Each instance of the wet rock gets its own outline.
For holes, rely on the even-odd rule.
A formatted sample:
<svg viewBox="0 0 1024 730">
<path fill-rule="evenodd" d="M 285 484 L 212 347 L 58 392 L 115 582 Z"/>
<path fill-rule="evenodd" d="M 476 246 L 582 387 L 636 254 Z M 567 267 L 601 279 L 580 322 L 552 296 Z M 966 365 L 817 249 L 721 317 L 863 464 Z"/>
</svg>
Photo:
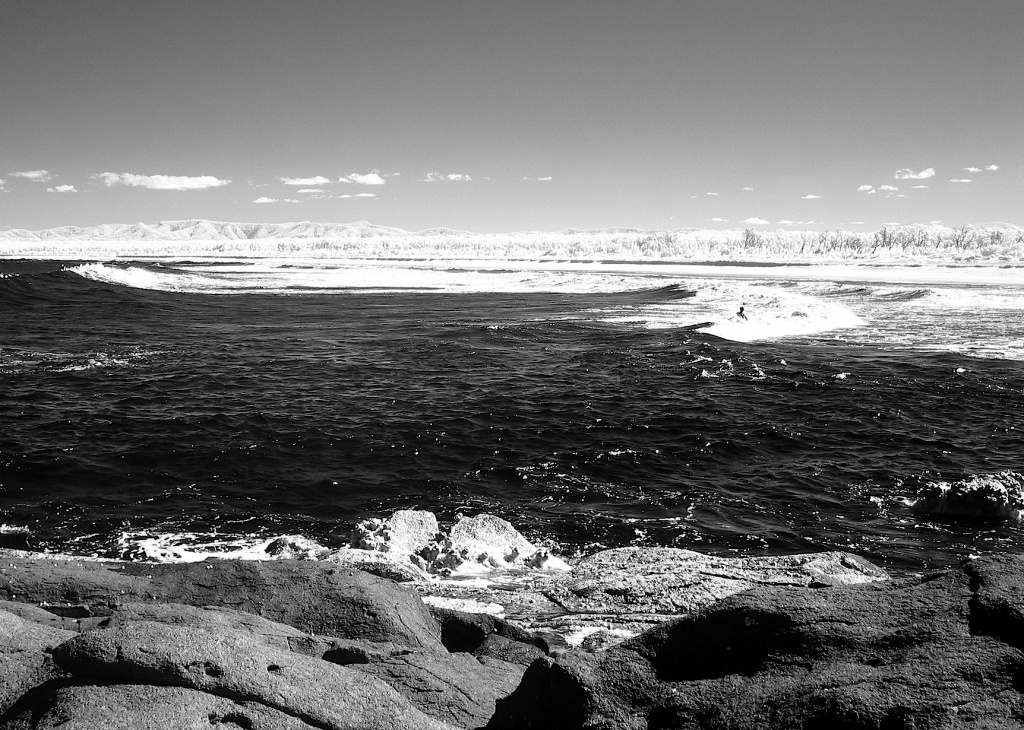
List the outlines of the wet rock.
<svg viewBox="0 0 1024 730">
<path fill-rule="evenodd" d="M 0 597 L 32 603 L 66 603 L 86 607 L 96 615 L 110 615 L 117 606 L 127 603 L 150 602 L 174 602 L 197 606 L 218 606 L 239 610 L 298 628 L 304 632 L 341 638 L 359 638 L 376 641 L 391 641 L 416 648 L 441 649 L 439 629 L 419 597 L 390 581 L 359 571 L 311 561 L 215 561 L 171 564 L 109 563 L 5 557 L 0 564 Z"/>
<path fill-rule="evenodd" d="M 861 558 L 850 553 L 832 552 L 799 555 L 738 558 L 716 557 L 688 550 L 669 548 L 620 548 L 601 552 L 583 559 L 569 574 L 549 585 L 544 593 L 570 613 L 598 615 L 645 615 L 668 616 L 694 612 L 726 597 L 759 585 L 786 585 L 813 586 L 867 583 L 888 580 L 888 574 Z"/>
<path fill-rule="evenodd" d="M 913 511 L 924 514 L 980 520 L 1009 520 L 1019 522 L 1024 516 L 1024 476 L 1010 470 L 996 474 L 981 475 L 953 482 L 925 482 L 919 487 L 916 500 L 912 506 Z"/>
<path fill-rule="evenodd" d="M 36 730 L 97 730 L 208 730 L 220 728 L 226 730 L 312 730 L 315 726 L 283 712 L 255 702 L 239 702 L 231 699 L 180 687 L 162 687 L 143 685 L 86 686 L 60 687 L 39 703 L 39 707 L 24 712 L 7 726 Z"/>
<path fill-rule="evenodd" d="M 52 661 L 49 653 L 51 649 L 76 634 L 71 632 L 34 622 L 5 611 L 0 611 L 0 717 L 26 692 L 62 674 Z"/>
<path fill-rule="evenodd" d="M 847 728 L 886 730 L 890 728 L 1021 727 L 1024 653 L 1001 640 L 972 634 L 973 583 L 966 573 L 958 570 L 917 580 L 817 588 L 777 585 L 762 585 L 660 626 L 608 650 L 596 653 L 571 652 L 531 664 L 517 690 L 499 704 L 488 728 L 586 728 L 629 729 L 729 728 L 733 730 L 780 728 Z"/>
<path fill-rule="evenodd" d="M 255 702 L 274 708 L 316 727 L 337 729 L 394 728 L 438 730 L 452 727 L 426 716 L 386 684 L 366 674 L 295 653 L 275 649 L 258 642 L 247 633 L 223 628 L 216 630 L 142 622 L 77 635 L 54 650 L 55 663 L 81 681 L 112 683 L 139 683 L 183 687 L 225 697 L 240 702 Z"/>
</svg>

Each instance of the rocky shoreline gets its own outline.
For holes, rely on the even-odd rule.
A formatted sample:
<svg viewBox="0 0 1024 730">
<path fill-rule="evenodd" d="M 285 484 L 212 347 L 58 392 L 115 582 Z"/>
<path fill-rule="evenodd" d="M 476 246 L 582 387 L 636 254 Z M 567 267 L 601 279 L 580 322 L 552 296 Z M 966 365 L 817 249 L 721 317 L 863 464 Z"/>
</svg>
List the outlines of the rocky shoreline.
<svg viewBox="0 0 1024 730">
<path fill-rule="evenodd" d="M 402 583 L 337 563 L 305 560 L 244 561 L 232 560 L 164 564 L 73 560 L 9 551 L 0 555 L 0 730 L 39 728 L 430 728 L 710 728 L 1024 728 L 1024 557 L 988 556 L 939 573 L 895 581 L 859 557 L 841 552 L 767 558 L 719 558 L 683 550 L 633 548 L 607 551 L 525 587 L 504 591 L 497 585 Z M 472 614 L 445 605 L 499 605 L 502 611 Z"/>
</svg>

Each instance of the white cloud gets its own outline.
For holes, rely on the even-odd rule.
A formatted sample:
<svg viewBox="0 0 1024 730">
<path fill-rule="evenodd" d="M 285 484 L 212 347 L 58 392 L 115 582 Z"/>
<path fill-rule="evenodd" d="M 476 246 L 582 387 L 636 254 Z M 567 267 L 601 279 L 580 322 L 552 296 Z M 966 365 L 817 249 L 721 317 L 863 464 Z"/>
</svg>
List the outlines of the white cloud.
<svg viewBox="0 0 1024 730">
<path fill-rule="evenodd" d="M 527 177 L 523 176 L 522 180 L 527 181 L 540 181 L 544 182 L 553 180 L 553 177 L 549 176 L 539 177 Z"/>
<path fill-rule="evenodd" d="M 709 196 L 717 196 L 720 195 L 716 192 L 707 192 L 706 195 Z"/>
<path fill-rule="evenodd" d="M 743 187 L 742 190 L 745 191 L 752 191 L 755 190 L 751 187 Z"/>
<path fill-rule="evenodd" d="M 877 194 L 877 190 L 873 189 L 867 191 L 867 194 L 872 195 Z"/>
<path fill-rule="evenodd" d="M 982 169 L 977 167 L 966 167 L 962 170 L 973 173 L 977 173 L 982 171 Z"/>
<path fill-rule="evenodd" d="M 10 173 L 10 176 L 24 178 L 32 181 L 45 183 L 53 179 L 53 175 L 46 170 L 35 170 L 31 171 L 20 171 Z"/>
<path fill-rule="evenodd" d="M 348 183 L 353 183 L 367 185 L 385 185 L 385 180 L 376 170 L 365 174 L 353 173 L 339 179 L 339 182 Z"/>
<path fill-rule="evenodd" d="M 420 182 L 442 182 L 446 181 L 459 182 L 469 182 L 473 180 L 469 174 L 453 173 L 445 175 L 435 172 L 427 173 L 427 174 L 424 178 L 420 179 Z"/>
<path fill-rule="evenodd" d="M 263 204 L 279 202 L 278 199 L 264 196 L 251 201 L 254 203 L 259 204 Z"/>
<path fill-rule="evenodd" d="M 958 179 L 950 179 L 950 182 L 957 183 L 972 183 L 972 179 L 962 178 Z"/>
<path fill-rule="evenodd" d="M 894 175 L 894 179 L 927 179 L 933 177 L 936 173 L 935 168 L 927 168 L 915 173 L 913 170 L 905 168 L 896 171 Z"/>
<path fill-rule="evenodd" d="M 862 221 L 852 221 L 847 223 L 847 225 L 864 225 L 866 224 Z"/>
<path fill-rule="evenodd" d="M 998 165 L 997 165 L 991 164 L 993 165 L 987 165 L 984 170 L 991 171 L 996 171 L 1000 169 Z"/>
<path fill-rule="evenodd" d="M 728 220 L 723 218 L 717 217 L 715 217 L 710 220 L 713 222 L 728 222 Z"/>
<path fill-rule="evenodd" d="M 916 185 L 911 188 L 912 189 L 927 189 L 930 187 L 927 185 Z"/>
<path fill-rule="evenodd" d="M 358 193 L 353 197 L 360 198 L 377 198 L 376 194 L 368 193 Z"/>
<path fill-rule="evenodd" d="M 781 220 L 776 222 L 778 223 L 776 224 L 782 225 L 786 225 L 790 226 L 794 225 L 794 221 L 790 220 Z"/>
<path fill-rule="evenodd" d="M 297 191 L 297 193 L 301 193 L 316 194 L 326 192 L 320 188 L 304 188 Z"/>
<path fill-rule="evenodd" d="M 157 190 L 199 190 L 223 186 L 229 184 L 231 180 L 224 180 L 211 176 L 200 176 L 138 175 L 130 173 L 121 173 L 106 172 L 92 175 L 92 179 L 102 181 L 108 188 L 118 184 L 127 186 L 140 187 Z"/>
<path fill-rule="evenodd" d="M 76 193 L 78 192 L 73 185 L 67 184 L 47 188 L 47 192 L 56 193 Z"/>
<path fill-rule="evenodd" d="M 813 194 L 809 194 L 808 195 L 802 196 L 801 200 L 802 199 L 807 200 L 812 200 L 821 199 L 821 196 Z"/>
<path fill-rule="evenodd" d="M 761 225 L 768 224 L 769 221 L 760 218 L 754 217 L 749 218 L 741 222 L 746 224 L 757 225 Z"/>
<path fill-rule="evenodd" d="M 898 187 L 889 185 L 883 185 L 879 186 L 878 190 L 885 191 L 898 191 L 899 189 Z"/>
<path fill-rule="evenodd" d="M 295 178 L 281 177 L 280 181 L 286 185 L 305 186 L 330 184 L 331 180 L 322 176 L 313 176 L 315 177 L 303 178 Z"/>
<path fill-rule="evenodd" d="M 857 190 L 860 192 L 865 192 L 873 190 L 873 186 L 865 184 L 858 187 Z"/>
</svg>

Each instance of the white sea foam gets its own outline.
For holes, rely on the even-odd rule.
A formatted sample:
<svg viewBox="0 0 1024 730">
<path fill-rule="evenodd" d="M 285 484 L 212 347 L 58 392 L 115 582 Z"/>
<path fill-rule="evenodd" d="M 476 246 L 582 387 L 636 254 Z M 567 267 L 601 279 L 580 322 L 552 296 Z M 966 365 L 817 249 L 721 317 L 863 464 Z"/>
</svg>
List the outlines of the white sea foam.
<svg viewBox="0 0 1024 730">
<path fill-rule="evenodd" d="M 434 514 L 424 511 L 402 510 L 386 519 L 369 519 L 356 526 L 348 546 L 333 549 L 301 535 L 264 535 L 185 532 L 123 532 L 118 542 L 118 551 L 121 559 L 156 562 L 200 562 L 207 559 L 264 560 L 292 559 L 331 562 L 383 571 L 406 580 L 479 579 L 484 585 L 496 576 L 522 576 L 569 570 L 568 564 L 546 549 L 533 544 L 503 519 L 487 514 L 461 518 L 447 530 L 438 528 Z"/>
</svg>

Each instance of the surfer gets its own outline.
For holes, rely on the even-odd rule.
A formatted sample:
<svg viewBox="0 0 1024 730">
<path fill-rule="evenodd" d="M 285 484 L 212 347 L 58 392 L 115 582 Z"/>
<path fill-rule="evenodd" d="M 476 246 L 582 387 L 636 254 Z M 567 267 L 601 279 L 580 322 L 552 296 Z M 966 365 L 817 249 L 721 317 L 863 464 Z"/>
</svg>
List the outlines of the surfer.
<svg viewBox="0 0 1024 730">
<path fill-rule="evenodd" d="M 740 306 L 739 310 L 737 313 L 737 315 L 740 319 L 747 320 L 747 318 L 744 312 L 744 306 Z"/>
</svg>

